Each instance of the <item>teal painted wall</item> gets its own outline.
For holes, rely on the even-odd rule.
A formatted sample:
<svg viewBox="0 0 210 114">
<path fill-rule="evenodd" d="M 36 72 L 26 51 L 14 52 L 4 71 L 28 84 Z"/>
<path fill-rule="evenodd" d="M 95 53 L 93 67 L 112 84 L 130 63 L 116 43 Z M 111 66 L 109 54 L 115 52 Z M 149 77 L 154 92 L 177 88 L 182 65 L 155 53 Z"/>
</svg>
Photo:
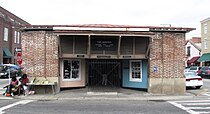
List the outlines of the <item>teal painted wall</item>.
<svg viewBox="0 0 210 114">
<path fill-rule="evenodd" d="M 142 82 L 135 82 L 129 81 L 130 67 L 129 69 L 130 60 L 123 60 L 122 69 L 123 70 L 122 81 L 123 81 L 122 84 L 123 87 L 136 88 L 142 88 L 147 89 L 148 87 L 148 60 L 142 60 L 142 72 L 143 70 L 142 75 Z"/>
</svg>

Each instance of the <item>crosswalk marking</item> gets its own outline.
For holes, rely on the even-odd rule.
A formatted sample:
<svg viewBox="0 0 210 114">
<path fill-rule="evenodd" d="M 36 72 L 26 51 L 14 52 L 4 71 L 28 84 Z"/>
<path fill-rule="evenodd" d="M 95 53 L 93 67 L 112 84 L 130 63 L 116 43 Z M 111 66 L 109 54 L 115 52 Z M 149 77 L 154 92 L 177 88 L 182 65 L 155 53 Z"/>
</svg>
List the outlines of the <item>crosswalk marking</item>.
<svg viewBox="0 0 210 114">
<path fill-rule="evenodd" d="M 196 113 L 195 111 L 188 109 L 190 108 L 185 107 L 180 104 L 176 103 L 177 102 L 168 101 L 169 103 L 181 109 L 186 111 L 187 112 L 191 114 L 198 114 L 200 113 Z"/>
<path fill-rule="evenodd" d="M 181 102 L 179 103 L 185 102 L 189 102 L 187 103 L 194 102 L 210 102 L 210 100 L 188 100 L 186 101 L 174 101 L 177 102 Z"/>
<path fill-rule="evenodd" d="M 210 107 L 187 107 L 190 109 L 210 109 Z"/>
<path fill-rule="evenodd" d="M 210 93 L 204 93 L 206 94 L 201 94 L 205 96 L 210 96 Z"/>
<path fill-rule="evenodd" d="M 210 105 L 210 103 L 183 103 L 183 105 Z"/>
<path fill-rule="evenodd" d="M 195 113 L 197 114 L 209 114 L 210 112 L 202 111 L 198 112 Z"/>
<path fill-rule="evenodd" d="M 186 111 L 187 112 L 191 114 L 208 114 L 206 113 L 210 114 L 210 111 L 206 111 L 210 109 L 209 104 L 210 106 L 210 100 L 206 99 L 208 100 L 188 100 L 182 101 L 184 100 L 180 101 L 168 101 L 169 103 L 181 109 Z"/>
<path fill-rule="evenodd" d="M 10 108 L 15 106 L 21 104 L 23 105 L 31 102 L 35 100 L 21 100 L 23 101 L 19 101 L 12 104 L 6 105 L 8 106 L 0 107 L 0 114 L 5 113 L 3 111 Z"/>
<path fill-rule="evenodd" d="M 206 96 L 210 96 L 210 92 L 205 92 L 204 94 L 200 94 Z"/>
</svg>

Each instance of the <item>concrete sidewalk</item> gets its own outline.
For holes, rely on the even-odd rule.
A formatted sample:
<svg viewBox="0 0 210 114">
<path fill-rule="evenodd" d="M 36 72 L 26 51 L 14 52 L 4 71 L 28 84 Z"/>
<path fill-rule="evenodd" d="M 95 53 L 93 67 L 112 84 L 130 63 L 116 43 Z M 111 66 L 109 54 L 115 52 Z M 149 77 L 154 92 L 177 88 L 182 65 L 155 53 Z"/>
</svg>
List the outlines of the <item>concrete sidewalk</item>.
<svg viewBox="0 0 210 114">
<path fill-rule="evenodd" d="M 17 99 L 21 99 L 40 100 L 169 100 L 186 99 L 190 99 L 196 96 L 190 93 L 187 93 L 183 95 L 166 95 L 150 94 L 144 91 L 133 90 L 129 89 L 122 89 L 121 91 L 115 92 L 88 92 L 87 88 L 82 88 L 80 89 L 64 90 L 59 93 L 55 94 L 57 95 L 47 94 L 37 94 L 24 96 L 24 95 L 19 96 L 15 96 L 13 97 Z"/>
</svg>

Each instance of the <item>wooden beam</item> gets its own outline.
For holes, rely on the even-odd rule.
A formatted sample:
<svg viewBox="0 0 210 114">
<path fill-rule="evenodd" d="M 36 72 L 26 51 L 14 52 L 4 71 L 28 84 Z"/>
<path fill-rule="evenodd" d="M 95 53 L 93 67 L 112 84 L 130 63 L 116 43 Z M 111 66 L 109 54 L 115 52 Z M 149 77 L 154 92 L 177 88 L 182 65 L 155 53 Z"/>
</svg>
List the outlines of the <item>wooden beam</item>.
<svg viewBox="0 0 210 114">
<path fill-rule="evenodd" d="M 59 53 L 58 51 L 59 57 L 60 59 L 62 56 L 62 49 L 60 48 L 62 48 L 60 40 L 60 36 L 58 34 L 57 36 L 58 45 L 59 51 L 58 49 Z"/>
<path fill-rule="evenodd" d="M 118 45 L 118 58 L 120 55 L 120 53 L 121 49 L 120 51 L 121 45 L 121 36 L 119 36 Z"/>
<path fill-rule="evenodd" d="M 134 56 L 136 51 L 134 50 L 136 50 L 135 45 L 135 37 L 131 38 L 133 39 L 133 54 Z"/>
<path fill-rule="evenodd" d="M 90 54 L 91 48 L 91 38 L 89 34 L 88 36 L 88 43 L 87 54 L 90 58 L 90 56 L 91 52 Z"/>
<path fill-rule="evenodd" d="M 149 52 L 151 47 L 151 38 L 149 41 L 149 44 L 146 51 L 146 58 L 150 57 L 149 56 Z"/>
</svg>

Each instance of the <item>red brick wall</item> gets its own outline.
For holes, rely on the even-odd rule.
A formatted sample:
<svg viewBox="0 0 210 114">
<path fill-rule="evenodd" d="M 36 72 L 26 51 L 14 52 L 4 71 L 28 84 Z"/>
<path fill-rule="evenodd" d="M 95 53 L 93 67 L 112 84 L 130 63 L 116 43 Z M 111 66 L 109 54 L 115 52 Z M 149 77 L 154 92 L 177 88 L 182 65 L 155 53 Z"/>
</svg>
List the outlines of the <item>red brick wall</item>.
<svg viewBox="0 0 210 114">
<path fill-rule="evenodd" d="M 27 73 L 29 75 L 33 77 L 58 77 L 58 41 L 56 36 L 50 31 L 33 31 L 31 32 L 23 32 L 22 35 L 22 55 L 23 61 L 22 66 L 24 67 L 23 71 Z"/>
<path fill-rule="evenodd" d="M 156 34 L 152 39 L 152 44 L 150 52 L 150 78 L 183 78 L 184 65 L 185 49 L 185 33 L 175 33 L 166 32 L 162 33 L 156 33 Z M 154 68 L 155 65 L 157 68 L 157 72 L 154 72 L 153 68 Z"/>
</svg>

